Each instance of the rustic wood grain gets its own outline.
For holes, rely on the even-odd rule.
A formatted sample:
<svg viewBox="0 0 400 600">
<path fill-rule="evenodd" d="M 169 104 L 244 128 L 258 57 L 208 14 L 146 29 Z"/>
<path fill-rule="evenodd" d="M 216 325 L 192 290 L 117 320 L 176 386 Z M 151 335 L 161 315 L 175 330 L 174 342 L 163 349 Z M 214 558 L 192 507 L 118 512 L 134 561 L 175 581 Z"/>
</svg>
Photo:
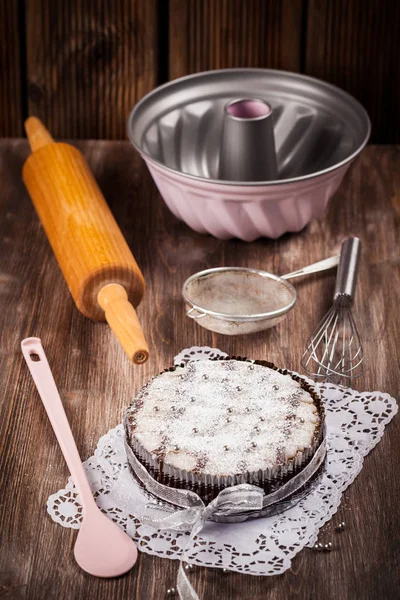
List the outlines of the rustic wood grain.
<svg viewBox="0 0 400 600">
<path fill-rule="evenodd" d="M 76 309 L 21 180 L 21 168 L 29 149 L 23 140 L 0 141 L 0 257 L 0 370 L 1 392 L 0 419 L 0 529 L 2 536 L 0 555 L 0 595 L 6 599 L 70 600 L 135 598 L 142 600 L 163 600 L 166 588 L 175 583 L 177 562 L 141 554 L 136 568 L 124 577 L 109 581 L 92 578 L 78 569 L 71 551 L 77 532 L 55 525 L 46 513 L 46 498 L 65 484 L 68 471 L 19 349 L 21 339 L 30 335 L 41 337 L 83 459 L 93 454 L 98 438 L 121 420 L 122 413 L 136 391 L 151 376 L 170 364 L 179 350 L 192 345 L 213 345 L 233 354 L 272 359 L 276 364 L 300 370 L 300 355 L 309 332 L 331 301 L 335 277 L 333 273 L 315 275 L 295 283 L 299 293 L 298 304 L 281 325 L 267 332 L 241 337 L 226 337 L 206 331 L 185 317 L 180 292 L 184 279 L 197 270 L 225 264 L 251 266 L 284 273 L 336 252 L 345 236 L 352 234 L 362 237 L 363 251 L 354 311 L 365 344 L 365 376 L 357 383 L 360 390 L 380 389 L 398 397 L 400 314 L 398 310 L 400 228 L 399 224 L 400 148 L 391 147 L 368 147 L 350 170 L 323 219 L 311 223 L 302 233 L 247 244 L 236 240 L 224 242 L 194 233 L 170 214 L 159 196 L 143 164 L 127 142 L 81 142 L 76 144 L 85 154 L 146 279 L 148 291 L 138 310 L 152 352 L 148 363 L 137 368 L 131 364 L 105 324 L 87 321 Z M 201 600 L 284 600 L 289 599 L 366 600 L 398 598 L 400 530 L 398 459 L 400 451 L 400 420 L 397 416 L 378 445 L 367 458 L 362 472 L 346 493 L 339 511 L 321 535 L 321 541 L 333 541 L 334 551 L 324 554 L 305 549 L 295 559 L 290 570 L 277 578 L 254 577 L 195 567 L 192 577 Z M 336 534 L 332 528 L 343 519 L 348 523 L 344 533 Z"/>
<path fill-rule="evenodd" d="M 370 115 L 372 123 L 372 142 L 391 143 L 400 141 L 400 70 L 398 58 L 400 49 L 400 3 L 387 0 L 309 0 L 307 14 L 306 52 L 305 69 L 306 73 L 326 80 L 339 86 L 351 93 L 362 102 Z"/>
<path fill-rule="evenodd" d="M 0 136 L 20 136 L 23 132 L 22 122 L 23 110 L 23 99 L 22 95 L 24 91 L 21 86 L 21 82 L 24 76 L 23 63 L 24 58 L 21 54 L 21 43 L 24 37 L 24 31 L 21 31 L 20 12 L 19 2 L 13 1 L 11 2 L 0 2 Z"/>
<path fill-rule="evenodd" d="M 303 0 L 278 0 L 274 1 L 256 0 L 249 0 L 245 2 L 241 0 L 170 0 L 169 23 L 169 49 L 170 75 L 171 79 L 203 70 L 234 67 L 261 67 L 278 68 L 299 71 L 301 62 L 302 24 Z"/>
<path fill-rule="evenodd" d="M 58 2 L 51 0 L 30 0 L 26 5 L 26 24 L 28 93 L 30 113 L 41 118 L 56 137 L 66 137 L 122 139 L 126 137 L 126 123 L 128 115 L 136 102 L 156 85 L 157 69 L 157 35 L 156 0 L 101 0 Z"/>
</svg>

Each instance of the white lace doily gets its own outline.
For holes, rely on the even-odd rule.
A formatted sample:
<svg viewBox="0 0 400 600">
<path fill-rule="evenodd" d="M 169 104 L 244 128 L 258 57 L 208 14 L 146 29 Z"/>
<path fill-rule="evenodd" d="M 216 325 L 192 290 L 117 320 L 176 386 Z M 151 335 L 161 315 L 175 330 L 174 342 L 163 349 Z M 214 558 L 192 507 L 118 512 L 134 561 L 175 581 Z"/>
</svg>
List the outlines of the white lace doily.
<svg viewBox="0 0 400 600">
<path fill-rule="evenodd" d="M 332 384 L 322 384 L 319 390 L 325 401 L 328 451 L 323 475 L 317 487 L 291 509 L 277 516 L 232 524 L 208 522 L 194 541 L 188 553 L 191 563 L 203 566 L 218 567 L 256 575 L 273 575 L 282 573 L 290 567 L 291 560 L 304 546 L 312 546 L 316 541 L 319 529 L 338 509 L 343 491 L 349 486 L 361 470 L 364 458 L 382 437 L 385 427 L 397 412 L 396 400 L 382 392 L 359 392 L 349 389 L 344 390 Z M 190 533 L 158 530 L 141 523 L 140 519 L 149 501 L 135 484 L 127 468 L 123 441 L 124 433 L 121 424 L 99 439 L 95 453 L 84 464 L 98 506 L 136 541 L 141 551 L 166 558 L 179 559 Z M 47 510 L 53 520 L 65 527 L 80 528 L 82 508 L 73 484 L 70 478 L 66 487 L 48 498 Z M 191 359 L 199 359 L 227 355 L 219 350 L 206 347 L 194 347 L 181 352 L 175 359 L 175 365 Z"/>
</svg>

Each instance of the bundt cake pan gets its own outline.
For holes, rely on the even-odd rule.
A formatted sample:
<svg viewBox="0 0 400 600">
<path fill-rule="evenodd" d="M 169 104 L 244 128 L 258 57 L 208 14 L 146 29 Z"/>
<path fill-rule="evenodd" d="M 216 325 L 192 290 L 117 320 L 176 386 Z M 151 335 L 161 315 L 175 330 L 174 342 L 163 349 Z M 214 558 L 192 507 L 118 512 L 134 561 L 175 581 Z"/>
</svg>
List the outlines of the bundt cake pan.
<svg viewBox="0 0 400 600">
<path fill-rule="evenodd" d="M 337 87 L 307 76 L 282 71 L 258 69 L 226 69 L 195 74 L 178 79 L 157 88 L 142 99 L 133 110 L 128 120 L 128 135 L 133 145 L 143 157 L 164 200 L 174 214 L 199 233 L 209 233 L 221 239 L 237 237 L 249 242 L 261 236 L 276 238 L 287 232 L 301 230 L 310 220 L 321 216 L 352 161 L 367 143 L 370 133 L 370 121 L 365 110 L 357 100 Z M 271 181 L 226 181 L 219 178 L 219 170 L 225 105 L 239 97 L 262 99 L 271 107 L 277 163 L 278 178 Z"/>
</svg>

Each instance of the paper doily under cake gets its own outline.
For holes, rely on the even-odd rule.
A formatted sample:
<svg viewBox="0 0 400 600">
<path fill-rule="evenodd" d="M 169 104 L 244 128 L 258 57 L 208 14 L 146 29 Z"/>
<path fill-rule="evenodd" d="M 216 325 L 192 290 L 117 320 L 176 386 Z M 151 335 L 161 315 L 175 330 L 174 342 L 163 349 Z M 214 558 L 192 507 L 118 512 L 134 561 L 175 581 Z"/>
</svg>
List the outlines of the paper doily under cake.
<svg viewBox="0 0 400 600">
<path fill-rule="evenodd" d="M 304 547 L 315 544 L 320 527 L 328 521 L 337 510 L 343 492 L 361 471 L 364 458 L 379 441 L 386 426 L 397 412 L 397 404 L 394 398 L 382 392 L 359 392 L 329 384 L 321 384 L 318 389 L 325 403 L 328 451 L 323 474 L 318 485 L 295 506 L 280 515 L 233 524 L 208 522 L 193 542 L 187 554 L 191 563 L 203 566 L 224 568 L 255 575 L 274 575 L 282 573 L 290 567 L 292 558 Z M 95 454 L 83 463 L 98 506 L 136 541 L 140 550 L 164 558 L 179 559 L 189 539 L 189 532 L 158 530 L 140 522 L 149 500 L 135 484 L 127 467 L 122 424 L 118 425 L 99 440 Z M 70 478 L 65 488 L 50 496 L 47 502 L 47 510 L 53 520 L 65 527 L 80 528 L 82 508 L 73 484 Z M 175 359 L 174 364 L 228 355 L 218 349 L 206 347 L 194 347 L 182 351 Z"/>
</svg>

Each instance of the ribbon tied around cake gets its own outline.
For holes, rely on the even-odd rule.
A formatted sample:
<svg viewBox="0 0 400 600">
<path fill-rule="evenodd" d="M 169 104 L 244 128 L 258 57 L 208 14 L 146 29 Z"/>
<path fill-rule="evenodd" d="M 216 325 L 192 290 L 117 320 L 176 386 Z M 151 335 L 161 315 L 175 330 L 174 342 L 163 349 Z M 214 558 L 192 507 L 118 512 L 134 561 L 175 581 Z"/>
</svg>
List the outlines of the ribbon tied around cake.
<svg viewBox="0 0 400 600">
<path fill-rule="evenodd" d="M 261 487 L 245 483 L 223 489 L 207 506 L 197 494 L 189 490 L 171 488 L 156 481 L 139 461 L 125 439 L 125 447 L 129 466 L 135 478 L 148 493 L 157 500 L 157 504 L 151 503 L 147 504 L 141 522 L 157 529 L 170 529 L 178 531 L 190 531 L 190 535 L 181 557 L 177 580 L 177 590 L 181 600 L 200 600 L 187 576 L 183 567 L 184 562 L 188 562 L 188 552 L 196 535 L 201 531 L 206 521 L 213 517 L 219 517 L 226 521 L 238 522 L 261 514 L 262 510 L 281 502 L 299 491 L 317 472 L 323 463 L 326 453 L 326 438 L 324 430 L 323 440 L 313 457 L 304 469 L 284 484 L 269 494 L 265 494 Z"/>
<path fill-rule="evenodd" d="M 210 516 L 218 510 L 227 516 L 238 512 L 259 511 L 263 508 L 264 491 L 259 487 L 248 484 L 240 484 L 221 491 L 215 499 L 205 506 L 192 507 L 177 511 L 165 517 L 165 510 L 162 510 L 164 516 L 158 516 L 159 510 L 157 506 L 147 504 L 145 513 L 141 521 L 159 529 L 179 529 L 190 530 L 190 536 L 181 557 L 177 580 L 177 589 L 181 600 L 200 600 L 184 570 L 183 565 L 187 558 L 187 554 L 194 538 L 199 533 Z"/>
</svg>

